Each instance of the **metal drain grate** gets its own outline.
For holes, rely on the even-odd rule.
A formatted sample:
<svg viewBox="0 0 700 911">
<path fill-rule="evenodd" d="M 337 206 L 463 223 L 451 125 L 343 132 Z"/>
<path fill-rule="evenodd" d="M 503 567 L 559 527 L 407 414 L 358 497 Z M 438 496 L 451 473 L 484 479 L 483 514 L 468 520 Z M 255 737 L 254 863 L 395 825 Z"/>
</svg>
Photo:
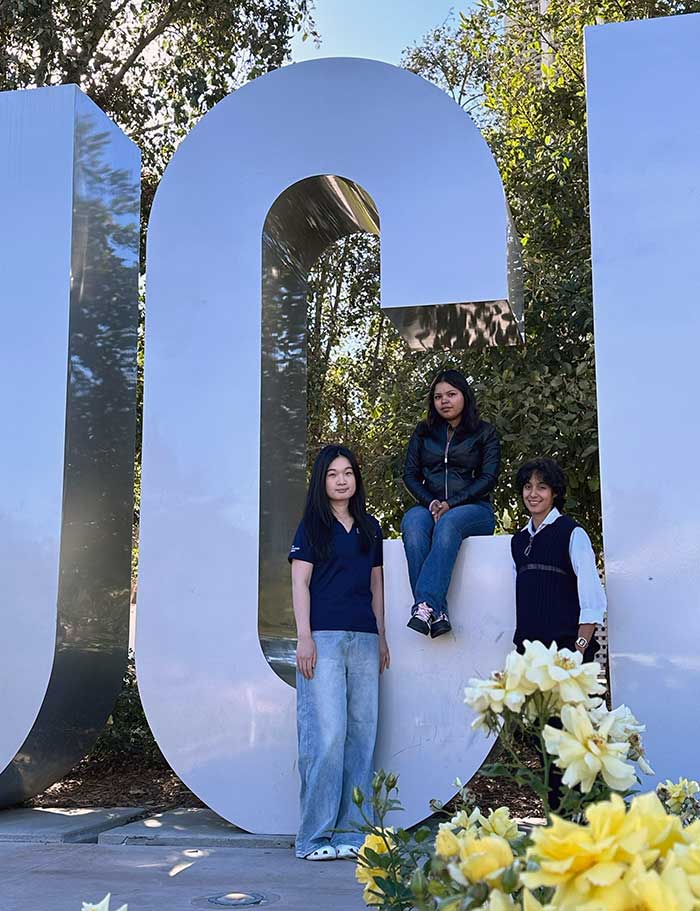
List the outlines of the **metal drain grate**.
<svg viewBox="0 0 700 911">
<path fill-rule="evenodd" d="M 267 903 L 265 895 L 257 892 L 251 893 L 231 892 L 207 898 L 208 903 L 218 907 L 234 908 L 256 906 Z"/>
</svg>

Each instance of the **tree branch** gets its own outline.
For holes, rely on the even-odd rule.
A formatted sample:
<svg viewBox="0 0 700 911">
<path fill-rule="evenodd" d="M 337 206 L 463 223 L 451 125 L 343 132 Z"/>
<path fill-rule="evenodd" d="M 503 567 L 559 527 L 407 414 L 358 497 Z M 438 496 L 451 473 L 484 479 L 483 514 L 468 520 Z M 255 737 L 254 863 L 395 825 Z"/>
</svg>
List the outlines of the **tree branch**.
<svg viewBox="0 0 700 911">
<path fill-rule="evenodd" d="M 150 30 L 142 32 L 136 44 L 119 69 L 110 79 L 105 87 L 100 93 L 104 98 L 108 98 L 121 83 L 138 58 L 151 43 L 165 31 L 185 4 L 185 0 L 176 0 Z"/>
</svg>

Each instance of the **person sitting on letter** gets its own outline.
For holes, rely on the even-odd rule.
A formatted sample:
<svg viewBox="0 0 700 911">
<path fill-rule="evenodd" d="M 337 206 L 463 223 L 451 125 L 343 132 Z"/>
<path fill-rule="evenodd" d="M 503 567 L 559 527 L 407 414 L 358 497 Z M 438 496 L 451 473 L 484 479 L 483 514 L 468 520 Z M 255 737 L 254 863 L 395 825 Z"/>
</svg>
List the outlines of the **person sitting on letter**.
<svg viewBox="0 0 700 911">
<path fill-rule="evenodd" d="M 407 627 L 434 638 L 451 631 L 446 597 L 455 561 L 463 539 L 473 535 L 493 535 L 496 523 L 489 495 L 496 485 L 500 469 L 500 443 L 495 427 L 480 419 L 476 401 L 467 379 L 457 370 L 450 369 L 439 372 L 429 389 L 427 418 L 417 426 L 409 442 L 404 471 L 404 483 L 419 504 L 408 510 L 403 519 L 401 528 L 414 601 Z"/>
</svg>

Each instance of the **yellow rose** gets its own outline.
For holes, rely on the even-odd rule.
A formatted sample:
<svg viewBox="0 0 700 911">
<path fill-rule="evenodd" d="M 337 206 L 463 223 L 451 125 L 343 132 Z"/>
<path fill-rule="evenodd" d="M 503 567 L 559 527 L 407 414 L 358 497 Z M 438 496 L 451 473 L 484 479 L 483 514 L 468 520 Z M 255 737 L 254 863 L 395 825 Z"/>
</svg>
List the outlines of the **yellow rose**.
<svg viewBox="0 0 700 911">
<path fill-rule="evenodd" d="M 656 794 L 651 792 L 634 798 L 631 803 L 627 817 L 627 830 L 643 840 L 643 845 L 641 849 L 635 844 L 620 846 L 629 862 L 640 856 L 647 867 L 659 857 L 664 857 L 677 844 L 683 843 L 685 838 L 681 821 L 678 817 L 668 814 Z"/>
<path fill-rule="evenodd" d="M 358 853 L 358 859 L 355 870 L 355 876 L 357 881 L 365 884 L 363 899 L 366 905 L 378 904 L 382 899 L 377 895 L 376 876 L 385 877 L 387 872 L 379 867 L 373 867 L 365 854 L 367 848 L 378 854 L 387 853 L 394 840 L 391 829 L 386 829 L 381 836 L 371 833 L 367 835 L 363 844 Z"/>
<path fill-rule="evenodd" d="M 683 830 L 679 819 L 667 813 L 655 793 L 635 797 L 628 810 L 619 794 L 586 809 L 587 825 L 580 825 L 553 817 L 551 826 L 533 831 L 533 843 L 527 853 L 528 860 L 538 863 L 539 869 L 520 874 L 523 884 L 530 890 L 544 885 L 556 888 L 550 907 L 559 911 L 696 911 L 700 904 L 700 825 L 693 831 Z M 537 910 L 537 902 L 524 895 L 524 911 Z"/>
<path fill-rule="evenodd" d="M 599 773 L 610 788 L 624 792 L 636 783 L 634 767 L 625 762 L 629 747 L 628 743 L 611 741 L 605 723 L 596 731 L 583 705 L 565 705 L 561 711 L 562 730 L 545 725 L 543 732 L 546 749 L 555 759 L 556 765 L 564 770 L 563 783 L 572 788 L 578 785 L 584 794 L 590 791 Z"/>
<path fill-rule="evenodd" d="M 543 906 L 529 891 L 525 889 L 522 894 L 522 911 L 555 911 L 555 905 L 549 903 Z"/>
<path fill-rule="evenodd" d="M 646 870 L 641 860 L 637 857 L 624 883 L 637 904 L 630 903 L 628 907 L 642 911 L 692 911 L 697 907 L 685 873 L 671 857 L 660 874 L 655 870 Z"/>
<path fill-rule="evenodd" d="M 481 817 L 478 807 L 470 814 L 464 809 L 459 811 L 456 815 L 451 818 L 450 823 L 452 829 L 460 828 L 473 834 L 476 834 L 476 825 Z"/>
<path fill-rule="evenodd" d="M 700 785 L 697 781 L 680 778 L 677 783 L 667 780 L 659 787 L 664 789 L 668 795 L 668 806 L 672 813 L 680 813 L 682 809 L 683 804 L 687 798 L 692 797 L 700 793 Z"/>
<path fill-rule="evenodd" d="M 487 901 L 480 907 L 479 911 L 514 911 L 521 906 L 516 905 L 512 897 L 496 889 L 491 892 Z"/>
<path fill-rule="evenodd" d="M 498 835 L 510 841 L 518 838 L 519 834 L 516 822 L 511 817 L 508 808 L 504 806 L 491 811 L 487 817 L 480 815 L 478 819 L 478 824 L 482 830 L 491 834 Z"/>
<path fill-rule="evenodd" d="M 595 662 L 583 662 L 582 654 L 564 649 L 558 650 L 555 642 L 548 647 L 538 641 L 526 641 L 524 653 L 522 657 L 526 665 L 525 675 L 527 680 L 539 690 L 545 693 L 552 692 L 562 704 L 586 704 L 591 695 L 598 695 L 604 692 L 605 688 L 598 680 L 600 666 Z"/>
<path fill-rule="evenodd" d="M 465 692 L 465 702 L 477 715 L 471 726 L 477 728 L 485 726 L 484 716 L 487 710 L 499 715 L 506 709 L 520 713 L 528 695 L 534 693 L 538 687 L 526 676 L 527 666 L 522 656 L 513 650 L 506 658 L 504 670 L 493 672 L 488 679 L 471 678 Z"/>
<path fill-rule="evenodd" d="M 513 863 L 514 857 L 510 846 L 504 838 L 494 835 L 481 838 L 468 834 L 459 839 L 459 854 L 458 859 L 448 864 L 448 870 L 453 880 L 465 886 L 483 881 L 493 885 L 500 885 L 500 877 L 504 870 Z"/>
<path fill-rule="evenodd" d="M 539 870 L 521 873 L 522 882 L 531 890 L 540 886 L 557 887 L 559 898 L 566 899 L 573 896 L 579 903 L 595 887 L 603 885 L 608 887 L 623 876 L 627 868 L 626 864 L 618 859 L 619 842 L 626 834 L 626 807 L 621 797 L 613 795 L 610 801 L 600 802 L 588 808 L 586 814 L 589 824 L 584 826 L 553 816 L 551 825 L 533 830 L 532 836 L 533 844 L 528 848 L 527 859 L 538 862 Z M 642 843 L 638 838 L 637 847 Z"/>
<path fill-rule="evenodd" d="M 447 859 L 459 855 L 460 844 L 459 840 L 452 829 L 450 823 L 444 823 L 440 825 L 435 841 L 435 850 L 438 856 L 443 859 Z"/>
<path fill-rule="evenodd" d="M 700 843 L 693 843 L 689 844 L 681 844 L 674 846 L 673 853 L 678 865 L 685 873 L 691 890 L 696 899 L 700 899 Z"/>
<path fill-rule="evenodd" d="M 538 870 L 521 873 L 521 880 L 530 889 L 535 889 L 541 886 L 550 887 L 563 887 L 584 872 L 596 866 L 601 859 L 600 853 L 596 851 L 589 829 L 553 815 L 551 825 L 535 829 L 532 834 L 533 844 L 528 848 L 527 859 L 538 863 Z"/>
</svg>

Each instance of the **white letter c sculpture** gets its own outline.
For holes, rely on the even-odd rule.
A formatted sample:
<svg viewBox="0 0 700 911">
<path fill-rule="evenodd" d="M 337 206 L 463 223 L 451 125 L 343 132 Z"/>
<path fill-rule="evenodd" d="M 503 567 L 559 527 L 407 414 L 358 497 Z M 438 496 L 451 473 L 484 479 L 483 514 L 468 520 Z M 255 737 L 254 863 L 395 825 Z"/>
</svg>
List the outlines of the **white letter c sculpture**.
<svg viewBox="0 0 700 911">
<path fill-rule="evenodd" d="M 284 68 L 255 81 L 218 104 L 181 144 L 157 191 L 149 231 L 144 453 L 137 654 L 140 691 L 156 739 L 177 774 L 217 813 L 249 831 L 293 832 L 297 818 L 295 693 L 287 680 L 292 653 L 287 547 L 302 510 L 305 482 L 305 286 L 307 270 L 326 245 L 355 230 L 382 231 L 381 306 L 413 347 L 514 343 L 521 330 L 507 209 L 497 168 L 482 137 L 465 113 L 437 88 L 404 70 L 364 59 L 328 59 Z M 388 633 L 394 663 L 382 680 L 380 738 L 375 763 L 400 773 L 405 825 L 427 816 L 429 798 L 449 798 L 454 776 L 469 777 L 481 764 L 491 744 L 472 730 L 460 695 L 469 676 L 496 668 L 510 647 L 513 613 L 508 538 L 472 539 L 462 550 L 451 588 L 456 637 L 427 642 L 404 628 L 411 600 L 401 542 L 386 542 Z"/>
</svg>

